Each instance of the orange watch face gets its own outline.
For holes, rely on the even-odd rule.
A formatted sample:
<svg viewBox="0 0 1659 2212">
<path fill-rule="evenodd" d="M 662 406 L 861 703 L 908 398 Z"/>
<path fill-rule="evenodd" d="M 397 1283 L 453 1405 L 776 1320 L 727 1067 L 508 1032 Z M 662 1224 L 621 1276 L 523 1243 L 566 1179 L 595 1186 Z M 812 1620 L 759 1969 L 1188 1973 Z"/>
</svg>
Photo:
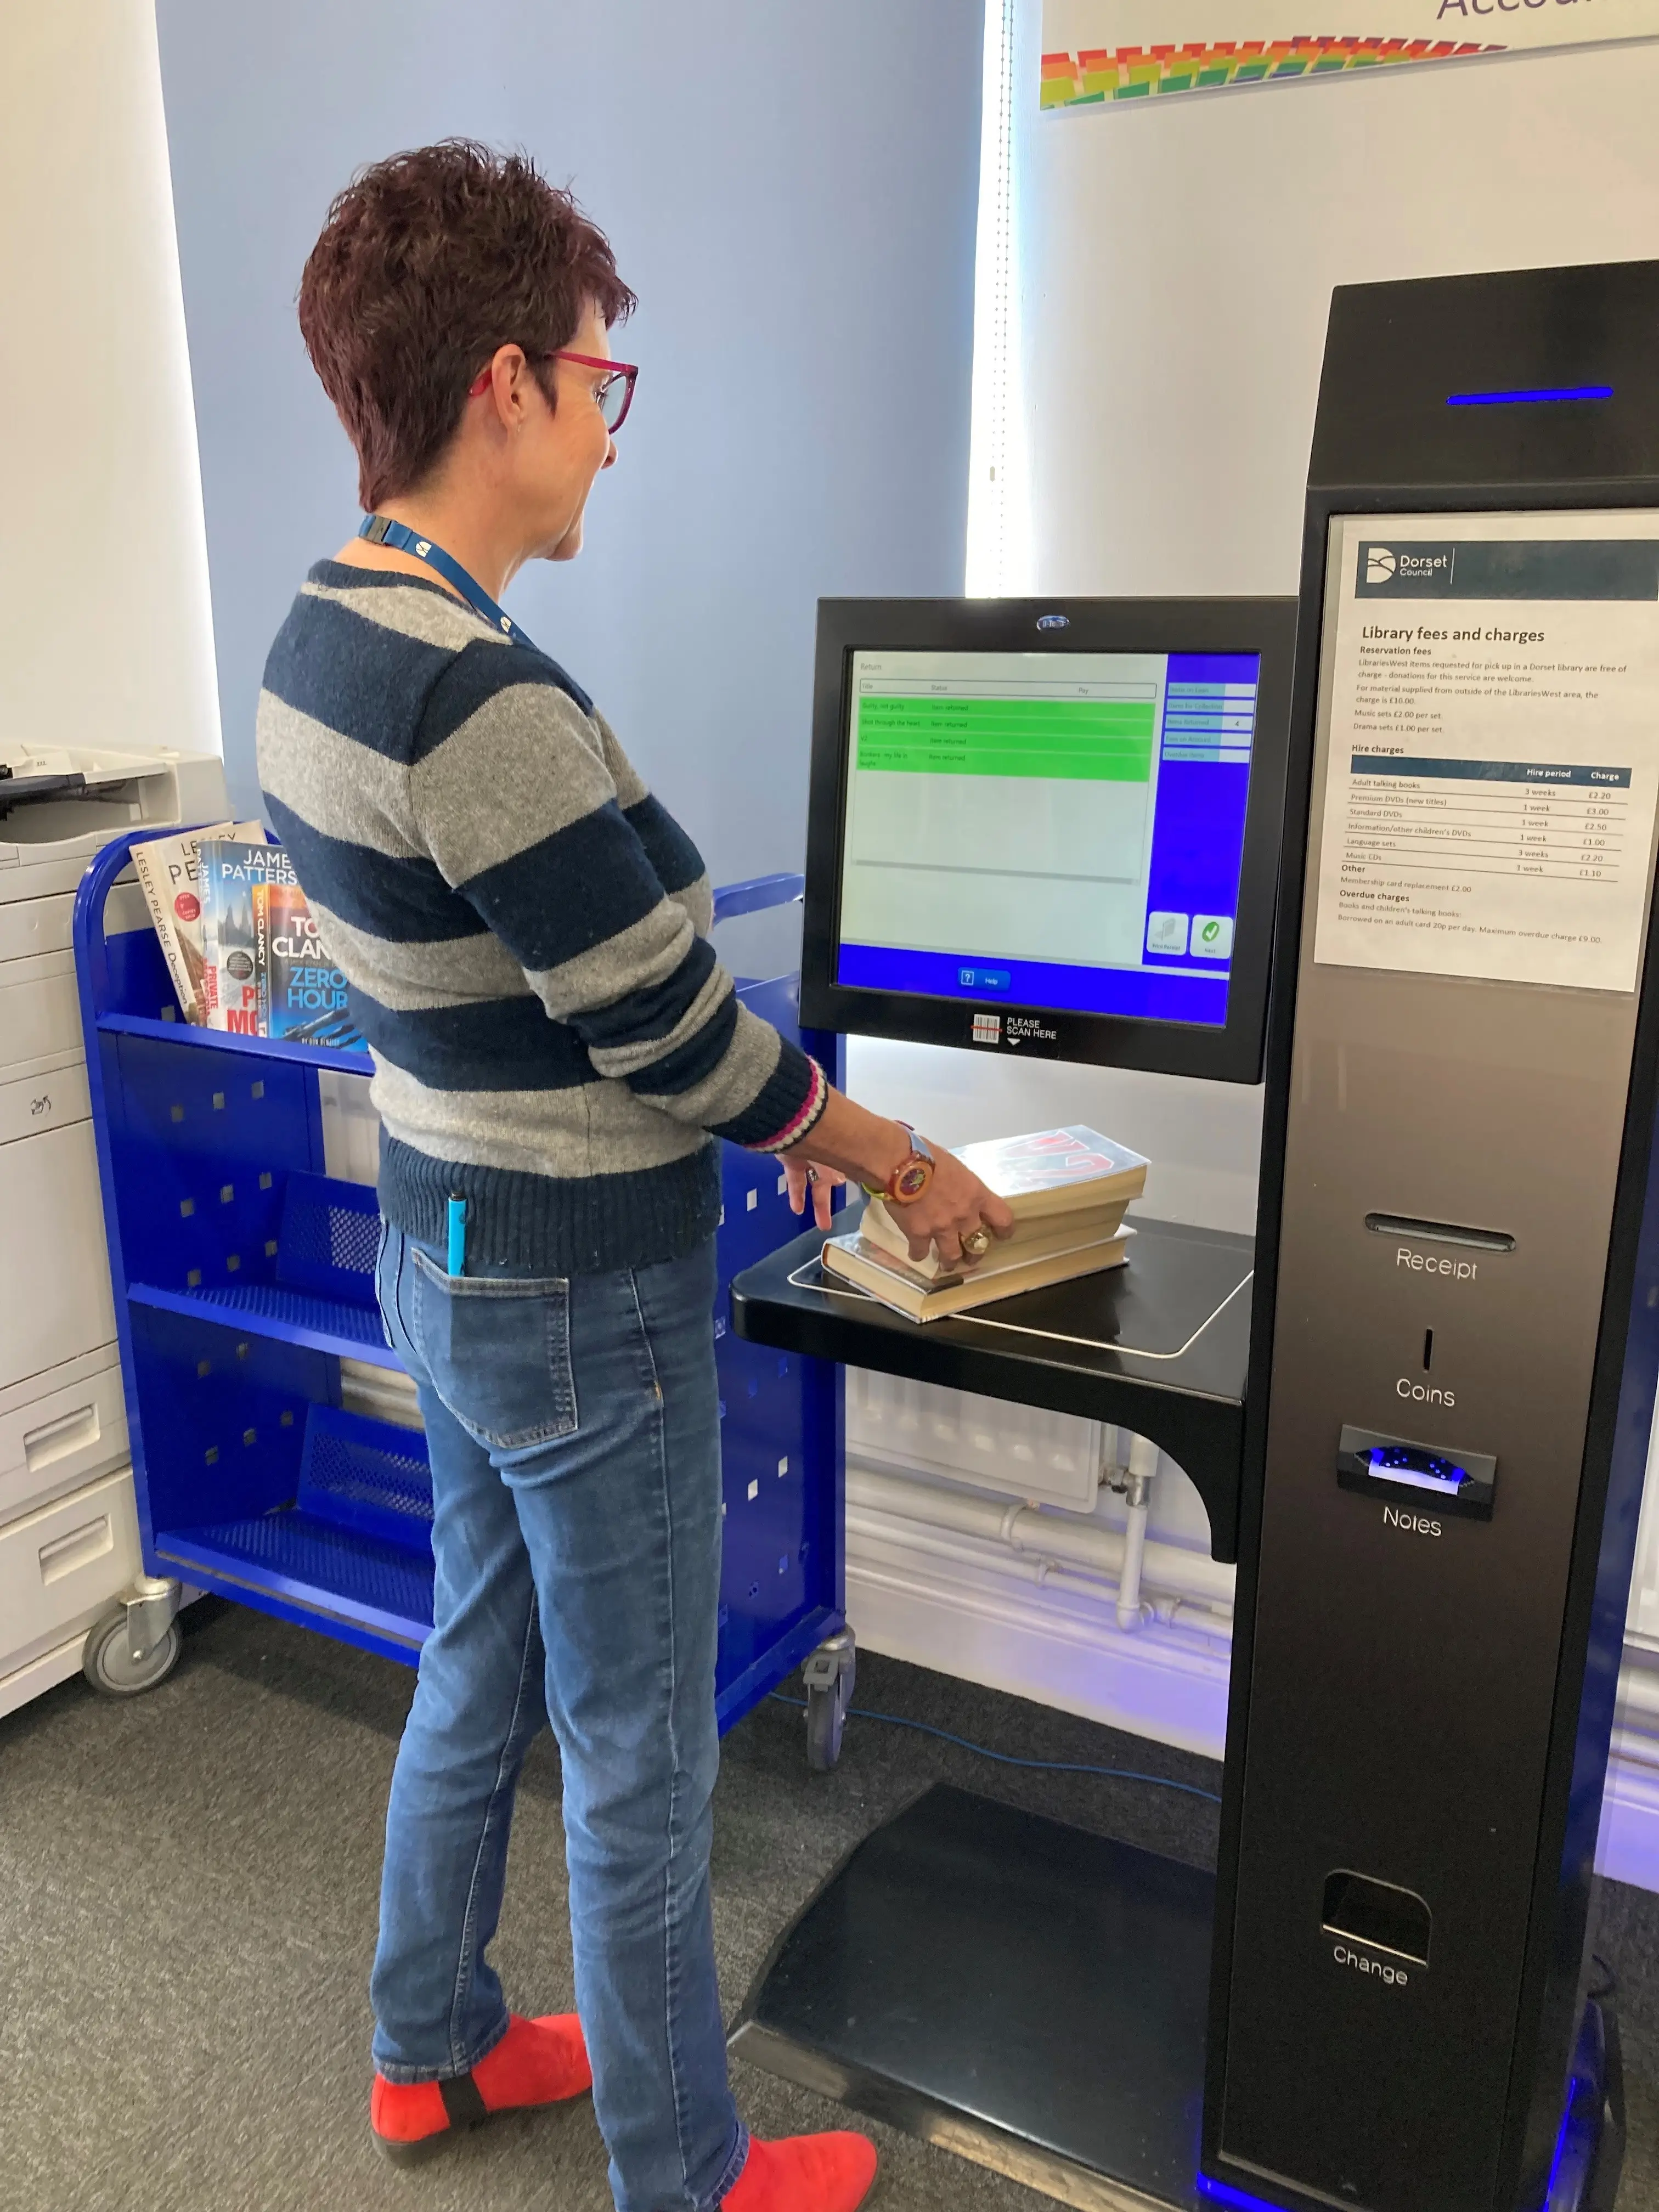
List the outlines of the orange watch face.
<svg viewBox="0 0 1659 2212">
<path fill-rule="evenodd" d="M 931 1164 L 927 1162 L 914 1156 L 895 1173 L 891 1187 L 891 1196 L 897 1203 L 907 1203 L 919 1198 L 927 1188 L 931 1177 Z"/>
</svg>

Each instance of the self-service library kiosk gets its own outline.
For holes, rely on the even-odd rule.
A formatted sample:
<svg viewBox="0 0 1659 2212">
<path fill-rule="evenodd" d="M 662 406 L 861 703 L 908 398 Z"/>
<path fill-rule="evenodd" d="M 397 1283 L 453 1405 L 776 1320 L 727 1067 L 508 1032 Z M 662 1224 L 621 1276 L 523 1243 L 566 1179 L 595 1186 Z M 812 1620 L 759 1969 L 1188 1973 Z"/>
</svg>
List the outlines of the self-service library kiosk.
<svg viewBox="0 0 1659 2212">
<path fill-rule="evenodd" d="M 1543 2203 L 1564 2150 L 1563 2110 L 1594 1970 L 1586 1942 L 1597 1830 L 1659 1357 L 1659 1203 L 1650 1186 L 1659 1018 L 1651 896 L 1659 774 L 1659 264 L 1637 264 L 1358 288 L 1334 295 L 1310 470 L 1243 1483 L 1243 1533 L 1206 2111 L 1205 2171 L 1281 2205 L 1498 2212 Z"/>
<path fill-rule="evenodd" d="M 748 2055 L 1093 2208 L 1212 2202 L 1295 2212 L 1554 2212 L 1611 2203 L 1621 2153 L 1616 2040 L 1593 1962 L 1592 1869 L 1659 1356 L 1659 1206 L 1648 1194 L 1659 1063 L 1659 970 L 1650 953 L 1659 765 L 1659 263 L 1346 289 L 1334 295 L 1310 471 L 1294 696 L 1273 698 L 1281 644 L 1272 603 L 1141 604 L 981 605 L 941 632 L 926 605 L 825 609 L 819 665 L 802 1006 L 822 1026 L 1254 1080 L 1273 878 L 1259 853 L 1283 822 L 1258 1247 L 1147 1224 L 1129 1269 L 921 1328 L 817 1280 L 808 1237 L 737 1283 L 737 1328 L 766 1341 L 1127 1423 L 1182 1459 L 1209 1504 L 1217 1555 L 1240 1560 L 1218 1878 L 949 1792 L 877 1832 L 799 1918 L 752 1992 L 737 2036 Z"/>
</svg>

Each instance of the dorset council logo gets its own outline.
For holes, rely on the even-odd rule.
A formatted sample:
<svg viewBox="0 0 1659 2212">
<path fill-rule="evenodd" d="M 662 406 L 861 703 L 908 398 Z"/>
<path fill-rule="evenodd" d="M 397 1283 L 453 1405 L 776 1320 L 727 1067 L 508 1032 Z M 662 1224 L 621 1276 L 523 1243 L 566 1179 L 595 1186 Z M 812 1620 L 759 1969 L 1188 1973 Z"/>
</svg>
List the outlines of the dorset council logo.
<svg viewBox="0 0 1659 2212">
<path fill-rule="evenodd" d="M 1366 550 L 1366 566 L 1365 580 L 1368 585 L 1384 584 L 1395 575 L 1396 568 L 1395 555 L 1388 548 L 1378 546 L 1369 546 Z"/>
</svg>

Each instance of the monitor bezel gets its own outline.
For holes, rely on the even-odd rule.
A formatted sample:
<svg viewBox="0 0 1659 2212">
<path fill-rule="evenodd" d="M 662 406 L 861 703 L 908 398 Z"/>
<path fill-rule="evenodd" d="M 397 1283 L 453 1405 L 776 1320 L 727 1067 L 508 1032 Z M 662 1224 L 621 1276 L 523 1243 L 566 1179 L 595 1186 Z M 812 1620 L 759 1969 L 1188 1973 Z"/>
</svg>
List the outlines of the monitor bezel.
<svg viewBox="0 0 1659 2212">
<path fill-rule="evenodd" d="M 851 1034 L 1255 1085 L 1261 1080 L 1297 611 L 1294 597 L 1224 599 L 820 599 L 818 609 L 801 972 L 801 1019 L 811 1026 Z M 1212 1026 L 847 987 L 836 981 L 846 785 L 851 757 L 850 675 L 854 651 L 882 649 L 933 652 L 1144 653 L 1253 653 L 1260 657 L 1261 675 L 1226 1024 Z M 1005 1016 L 996 1043 L 973 1038 L 973 1016 L 993 1010 Z M 1034 1025 L 1010 1039 L 1008 1016 Z"/>
</svg>

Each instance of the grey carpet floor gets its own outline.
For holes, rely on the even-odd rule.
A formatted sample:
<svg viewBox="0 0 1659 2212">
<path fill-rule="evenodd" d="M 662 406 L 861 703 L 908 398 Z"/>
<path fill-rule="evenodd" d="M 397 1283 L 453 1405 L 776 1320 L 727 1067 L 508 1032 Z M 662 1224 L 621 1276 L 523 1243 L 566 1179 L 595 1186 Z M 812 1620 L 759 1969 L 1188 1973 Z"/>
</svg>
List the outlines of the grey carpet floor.
<svg viewBox="0 0 1659 2212">
<path fill-rule="evenodd" d="M 123 1705 L 96 1698 L 74 1680 L 0 1723 L 0 2208 L 9 2212 L 493 2212 L 496 2207 L 605 2212 L 605 2160 L 589 2109 L 497 2121 L 413 2175 L 386 2167 L 366 2136 L 368 2005 L 383 1804 L 413 1676 L 405 1670 L 242 1609 L 208 1602 L 193 1610 L 180 1668 L 161 1690 Z M 733 2009 L 775 1936 L 846 1850 L 933 1778 L 943 1778 L 1201 1864 L 1215 1850 L 1214 1808 L 1170 1790 L 997 1766 L 911 1731 L 855 1721 L 835 1775 L 806 1772 L 799 1712 L 769 1701 L 727 1738 L 716 1808 L 714 1901 L 723 1987 Z M 1212 1787 L 1208 1764 L 1024 1703 L 866 1656 L 860 1666 L 859 1705 L 907 1714 L 1020 1756 L 1131 1766 Z M 513 1840 L 506 1910 L 495 1954 L 514 2005 L 537 2011 L 566 2007 L 572 1991 L 556 1754 L 544 1735 L 527 1765 Z M 1632 2139 L 1619 2212 L 1659 2208 L 1659 1901 L 1627 1890 L 1614 1895 L 1605 1941 L 1625 1987 Z M 884 2204 L 927 2212 L 1039 2212 L 1048 2200 L 889 2130 L 875 2127 L 885 2161 Z M 763 2135 L 847 2124 L 845 2111 L 742 2065 L 734 2076 L 744 2116 Z"/>
</svg>

